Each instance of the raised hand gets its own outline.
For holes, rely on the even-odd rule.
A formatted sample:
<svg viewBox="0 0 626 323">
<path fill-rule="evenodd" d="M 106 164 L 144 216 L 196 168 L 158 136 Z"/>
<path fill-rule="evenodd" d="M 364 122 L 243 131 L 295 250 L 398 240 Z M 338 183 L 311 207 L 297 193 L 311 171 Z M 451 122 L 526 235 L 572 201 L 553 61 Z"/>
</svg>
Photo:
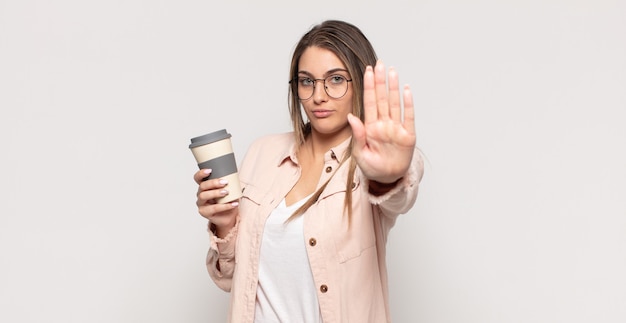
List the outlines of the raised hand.
<svg viewBox="0 0 626 323">
<path fill-rule="evenodd" d="M 407 173 L 414 152 L 416 140 L 414 121 L 414 110 L 411 92 L 407 84 L 403 90 L 403 105 L 401 101 L 398 78 L 398 74 L 393 68 L 389 69 L 389 84 L 387 89 L 385 65 L 379 60 L 373 70 L 371 66 L 367 67 L 364 76 L 364 122 L 351 114 L 347 117 L 351 126 L 354 140 L 352 154 L 361 170 L 368 179 L 381 183 L 393 183 Z M 402 120 L 402 108 L 404 112 L 404 120 Z"/>
</svg>

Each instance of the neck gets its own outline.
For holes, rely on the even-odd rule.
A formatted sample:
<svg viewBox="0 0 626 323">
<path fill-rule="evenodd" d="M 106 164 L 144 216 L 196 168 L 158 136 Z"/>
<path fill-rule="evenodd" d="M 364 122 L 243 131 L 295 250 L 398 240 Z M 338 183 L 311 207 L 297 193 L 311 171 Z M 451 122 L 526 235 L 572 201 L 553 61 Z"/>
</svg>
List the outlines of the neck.
<svg viewBox="0 0 626 323">
<path fill-rule="evenodd" d="M 351 128 L 347 127 L 339 133 L 329 134 L 323 134 L 312 130 L 307 138 L 301 148 L 307 149 L 315 156 L 323 156 L 327 151 L 343 142 L 347 139 L 352 135 Z"/>
</svg>

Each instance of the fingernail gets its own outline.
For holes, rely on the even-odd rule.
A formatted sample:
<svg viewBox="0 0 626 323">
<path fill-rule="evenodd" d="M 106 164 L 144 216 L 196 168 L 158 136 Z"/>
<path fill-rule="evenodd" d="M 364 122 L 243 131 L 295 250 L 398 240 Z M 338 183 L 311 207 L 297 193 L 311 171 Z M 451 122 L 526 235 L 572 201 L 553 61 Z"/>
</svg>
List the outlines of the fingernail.
<svg viewBox="0 0 626 323">
<path fill-rule="evenodd" d="M 212 171 L 212 169 L 205 169 L 204 172 L 204 174 L 208 174 L 207 175 L 211 173 Z"/>
<path fill-rule="evenodd" d="M 221 190 L 220 193 L 223 197 L 224 196 L 228 194 L 229 192 L 226 190 Z"/>
<path fill-rule="evenodd" d="M 231 206 L 235 207 L 239 205 L 239 202 L 235 201 L 236 202 L 232 202 L 231 205 Z"/>
<path fill-rule="evenodd" d="M 219 182 L 221 185 L 225 185 L 228 184 L 228 180 L 224 179 L 220 179 Z"/>
</svg>

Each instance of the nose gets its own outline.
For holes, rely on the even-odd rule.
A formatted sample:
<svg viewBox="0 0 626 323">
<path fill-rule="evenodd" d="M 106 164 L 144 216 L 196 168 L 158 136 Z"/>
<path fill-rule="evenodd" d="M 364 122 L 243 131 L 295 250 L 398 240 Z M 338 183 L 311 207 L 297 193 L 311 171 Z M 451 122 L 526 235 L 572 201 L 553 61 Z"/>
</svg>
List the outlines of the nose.
<svg viewBox="0 0 626 323">
<path fill-rule="evenodd" d="M 321 81 L 317 80 L 314 87 L 313 94 L 313 99 L 315 103 L 320 104 L 320 103 L 328 101 L 328 95 L 325 89 L 325 85 L 323 81 Z"/>
</svg>

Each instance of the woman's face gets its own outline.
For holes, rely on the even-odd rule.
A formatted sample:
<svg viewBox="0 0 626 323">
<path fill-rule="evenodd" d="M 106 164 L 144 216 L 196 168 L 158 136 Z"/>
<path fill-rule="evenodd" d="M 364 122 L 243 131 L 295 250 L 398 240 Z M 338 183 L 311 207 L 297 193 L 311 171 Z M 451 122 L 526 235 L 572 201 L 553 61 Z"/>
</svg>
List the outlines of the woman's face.
<svg viewBox="0 0 626 323">
<path fill-rule="evenodd" d="M 353 101 L 352 77 L 343 63 L 332 51 L 318 47 L 313 46 L 307 48 L 303 53 L 299 61 L 298 82 L 298 93 L 304 110 L 311 124 L 312 130 L 316 134 L 324 136 L 336 136 L 347 139 L 351 134 L 351 129 L 347 121 L 347 115 L 352 111 Z M 302 98 L 310 94 L 312 90 L 311 98 L 302 100 Z M 323 88 L 325 79 L 327 90 Z"/>
</svg>

